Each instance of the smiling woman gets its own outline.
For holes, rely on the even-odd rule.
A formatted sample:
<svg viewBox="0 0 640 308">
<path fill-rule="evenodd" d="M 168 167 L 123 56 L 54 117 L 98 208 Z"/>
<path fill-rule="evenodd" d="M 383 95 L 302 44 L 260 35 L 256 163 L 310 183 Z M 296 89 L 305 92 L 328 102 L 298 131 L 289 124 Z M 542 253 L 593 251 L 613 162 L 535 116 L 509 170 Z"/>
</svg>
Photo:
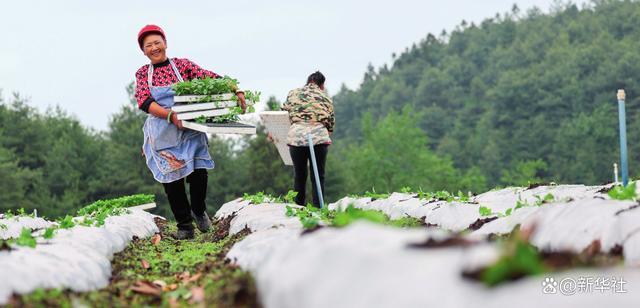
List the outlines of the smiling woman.
<svg viewBox="0 0 640 308">
<path fill-rule="evenodd" d="M 190 130 L 183 130 L 182 122 L 169 108 L 174 105 L 174 91 L 171 86 L 179 82 L 207 77 L 212 78 L 221 78 L 218 74 L 200 67 L 187 59 L 170 58 L 166 57 L 167 43 L 164 31 L 156 25 L 147 25 L 141 29 L 138 35 L 138 45 L 151 63 L 143 66 L 136 72 L 136 88 L 135 95 L 140 109 L 150 114 L 143 127 L 144 137 L 143 150 L 147 165 L 156 180 L 163 184 L 165 192 L 178 225 L 177 239 L 194 238 L 193 223 L 193 216 L 200 231 L 207 232 L 210 228 L 210 220 L 206 212 L 205 200 L 208 176 L 206 170 L 214 168 L 214 163 L 208 151 L 208 142 L 206 134 Z M 236 92 L 237 96 L 244 112 L 246 106 L 243 92 Z M 186 195 L 184 179 L 190 184 L 190 202 Z"/>
<path fill-rule="evenodd" d="M 162 30 L 158 27 L 153 25 L 142 30 L 143 35 L 139 35 L 138 41 L 141 48 L 146 56 L 151 60 L 152 64 L 157 64 L 163 62 L 166 58 L 166 39 L 164 34 Z"/>
</svg>

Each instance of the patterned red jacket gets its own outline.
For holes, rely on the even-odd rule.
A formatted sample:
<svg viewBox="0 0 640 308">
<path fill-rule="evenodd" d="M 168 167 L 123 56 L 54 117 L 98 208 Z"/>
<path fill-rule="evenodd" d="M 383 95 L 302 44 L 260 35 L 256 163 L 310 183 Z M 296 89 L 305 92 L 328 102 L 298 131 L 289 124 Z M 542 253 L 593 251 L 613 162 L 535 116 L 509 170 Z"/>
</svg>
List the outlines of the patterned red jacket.
<svg viewBox="0 0 640 308">
<path fill-rule="evenodd" d="M 148 113 L 149 107 L 154 100 L 150 92 L 147 79 L 149 64 L 146 64 L 136 71 L 136 84 L 135 97 L 137 101 L 139 109 Z M 216 78 L 220 78 L 221 76 L 211 71 L 202 68 L 188 59 L 172 58 L 183 79 L 186 80 L 201 79 L 207 77 Z M 178 79 L 172 69 L 168 58 L 165 62 L 154 64 L 153 81 L 153 86 L 168 86 L 178 82 Z"/>
</svg>

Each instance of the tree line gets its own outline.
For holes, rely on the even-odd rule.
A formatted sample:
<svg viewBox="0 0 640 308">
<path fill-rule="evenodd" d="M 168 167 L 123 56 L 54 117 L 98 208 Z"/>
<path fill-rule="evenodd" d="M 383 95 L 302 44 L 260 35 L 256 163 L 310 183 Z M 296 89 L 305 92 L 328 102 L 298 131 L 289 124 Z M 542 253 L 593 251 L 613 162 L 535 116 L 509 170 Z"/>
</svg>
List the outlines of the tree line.
<svg viewBox="0 0 640 308">
<path fill-rule="evenodd" d="M 635 26 L 640 18 L 640 2 L 601 0 L 582 8 L 570 3 L 556 3 L 549 14 L 535 8 L 523 13 L 515 5 L 511 11 L 485 20 L 479 24 L 463 22 L 449 33 L 431 34 L 393 58 L 391 66 L 369 67 L 358 89 L 341 88 L 334 97 L 337 124 L 327 164 L 326 199 L 332 201 L 344 196 L 368 191 L 389 192 L 409 187 L 413 189 L 481 192 L 496 186 L 525 185 L 531 182 L 547 182 L 596 184 L 612 181 L 612 164 L 618 159 L 616 89 L 627 89 L 629 153 L 632 172 L 640 154 L 639 88 L 640 29 Z M 141 155 L 142 129 L 146 114 L 138 110 L 129 85 L 126 89 L 131 97 L 110 120 L 106 132 L 85 127 L 58 107 L 40 113 L 18 94 L 0 103 L 0 211 L 23 207 L 55 218 L 95 200 L 137 193 L 155 193 L 159 206 L 156 213 L 168 216 L 169 208 L 160 184 L 154 181 Z M 237 139 L 212 136 L 208 143 L 217 168 L 209 172 L 208 202 L 210 211 L 243 194 L 260 192 L 281 195 L 293 188 L 292 168 L 283 165 L 275 148 L 266 138 L 263 127 L 258 127 L 258 135 Z M 276 110 L 280 102 L 272 96 L 267 105 Z"/>
</svg>

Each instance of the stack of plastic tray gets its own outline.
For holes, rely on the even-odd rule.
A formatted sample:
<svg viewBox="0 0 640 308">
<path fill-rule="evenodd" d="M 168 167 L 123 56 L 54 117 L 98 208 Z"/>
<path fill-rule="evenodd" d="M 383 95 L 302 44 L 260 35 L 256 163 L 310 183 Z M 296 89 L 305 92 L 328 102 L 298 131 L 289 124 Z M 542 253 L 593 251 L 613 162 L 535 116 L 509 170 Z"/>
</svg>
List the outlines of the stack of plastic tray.
<svg viewBox="0 0 640 308">
<path fill-rule="evenodd" d="M 220 123 L 199 123 L 194 120 L 202 117 L 207 118 L 213 118 L 231 113 L 233 108 L 237 106 L 237 102 L 232 99 L 234 95 L 233 93 L 216 95 L 200 95 L 174 96 L 175 105 L 171 109 L 176 113 L 179 120 L 183 120 L 183 126 L 190 129 L 207 133 L 216 134 L 256 134 L 256 127 L 252 125 L 238 122 Z"/>
</svg>

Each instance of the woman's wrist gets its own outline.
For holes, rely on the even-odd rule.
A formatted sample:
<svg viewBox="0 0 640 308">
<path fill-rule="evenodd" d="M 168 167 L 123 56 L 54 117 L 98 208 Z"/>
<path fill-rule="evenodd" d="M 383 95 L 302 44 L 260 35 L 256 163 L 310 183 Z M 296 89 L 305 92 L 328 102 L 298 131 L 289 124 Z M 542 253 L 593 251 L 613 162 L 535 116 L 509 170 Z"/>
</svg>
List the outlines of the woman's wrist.
<svg viewBox="0 0 640 308">
<path fill-rule="evenodd" d="M 174 114 L 172 110 L 170 110 L 168 114 L 166 119 L 167 121 L 167 123 L 172 123 L 172 115 Z"/>
</svg>

